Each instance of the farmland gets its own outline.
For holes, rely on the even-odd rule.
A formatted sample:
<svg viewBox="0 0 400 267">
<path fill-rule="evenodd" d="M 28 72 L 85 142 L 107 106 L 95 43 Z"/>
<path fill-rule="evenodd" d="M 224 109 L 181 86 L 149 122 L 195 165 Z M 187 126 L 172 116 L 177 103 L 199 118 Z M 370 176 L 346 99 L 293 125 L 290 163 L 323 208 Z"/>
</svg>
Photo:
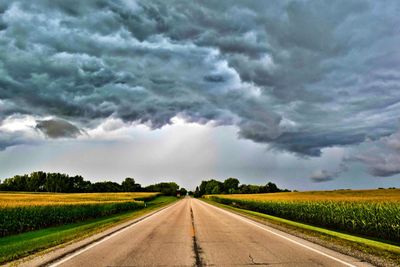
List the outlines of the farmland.
<svg viewBox="0 0 400 267">
<path fill-rule="evenodd" d="M 358 190 L 352 191 L 348 190 L 326 191 L 261 194 L 225 195 L 208 195 L 207 198 L 220 203 L 291 220 L 317 226 L 349 233 L 396 242 L 400 242 L 400 190 L 396 189 L 383 189 L 381 190 Z"/>
<path fill-rule="evenodd" d="M 39 206 L 60 205 L 71 204 L 69 205 L 80 204 L 89 204 L 111 202 L 122 202 L 136 200 L 142 200 L 155 197 L 158 193 L 148 192 L 119 193 L 76 193 L 72 194 L 68 193 L 0 193 L 0 209 L 7 207 Z"/>
<path fill-rule="evenodd" d="M 34 193 L 0 193 L 0 236 L 6 236 L 53 226 L 79 222 L 100 217 L 102 217 L 127 211 L 140 209 L 145 206 L 143 200 L 150 200 L 156 197 L 158 193 L 100 193 L 66 194 Z"/>
</svg>

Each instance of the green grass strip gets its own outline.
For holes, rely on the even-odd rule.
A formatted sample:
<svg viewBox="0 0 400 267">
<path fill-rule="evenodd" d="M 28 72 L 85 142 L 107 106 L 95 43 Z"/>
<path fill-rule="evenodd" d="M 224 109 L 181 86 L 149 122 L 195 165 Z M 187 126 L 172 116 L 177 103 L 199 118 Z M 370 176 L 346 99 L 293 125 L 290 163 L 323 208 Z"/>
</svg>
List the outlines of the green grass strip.
<svg viewBox="0 0 400 267">
<path fill-rule="evenodd" d="M 0 264 L 21 258 L 51 247 L 74 240 L 79 240 L 104 230 L 117 224 L 139 217 L 173 202 L 178 198 L 172 197 L 160 196 L 153 200 L 146 203 L 147 207 L 143 209 L 100 218 L 77 223 L 43 229 L 6 237 L 0 238 Z"/>
<path fill-rule="evenodd" d="M 214 202 L 214 201 L 202 199 L 208 203 L 227 208 L 238 212 L 247 214 L 251 215 L 255 217 L 260 217 L 269 220 L 292 226 L 299 228 L 308 230 L 327 235 L 335 237 L 349 241 L 356 242 L 365 245 L 383 250 L 389 251 L 395 253 L 400 254 L 400 247 L 398 246 L 373 240 L 365 238 L 343 233 L 314 226 L 293 221 L 261 213 L 243 209 L 238 208 Z"/>
</svg>

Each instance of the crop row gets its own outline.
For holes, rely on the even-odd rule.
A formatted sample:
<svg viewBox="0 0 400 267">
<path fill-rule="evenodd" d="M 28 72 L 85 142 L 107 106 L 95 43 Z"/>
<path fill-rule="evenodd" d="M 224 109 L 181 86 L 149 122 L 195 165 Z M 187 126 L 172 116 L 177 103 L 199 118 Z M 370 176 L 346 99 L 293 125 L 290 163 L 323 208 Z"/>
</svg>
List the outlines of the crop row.
<svg viewBox="0 0 400 267">
<path fill-rule="evenodd" d="M 279 217 L 299 222 L 360 235 L 398 242 L 400 242 L 400 204 L 396 202 L 359 202 L 337 201 L 268 201 L 246 200 L 227 198 L 220 196 L 208 196 L 209 199 L 220 203 Z"/>
<path fill-rule="evenodd" d="M 36 206 L 6 207 L 0 209 L 0 237 L 29 231 L 41 229 L 47 227 L 79 222 L 86 220 L 114 214 L 126 211 L 139 209 L 144 207 L 144 203 L 140 201 L 131 201 L 127 202 L 98 203 L 84 204 L 72 204 L 58 205 Z"/>
</svg>

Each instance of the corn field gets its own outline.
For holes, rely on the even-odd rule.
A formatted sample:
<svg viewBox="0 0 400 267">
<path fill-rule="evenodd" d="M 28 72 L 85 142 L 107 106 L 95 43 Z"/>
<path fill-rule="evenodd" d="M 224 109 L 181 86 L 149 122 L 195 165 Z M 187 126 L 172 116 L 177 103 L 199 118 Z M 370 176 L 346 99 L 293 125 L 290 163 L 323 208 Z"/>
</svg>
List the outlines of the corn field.
<svg viewBox="0 0 400 267">
<path fill-rule="evenodd" d="M 400 202 L 393 199 L 387 199 L 381 198 L 375 201 L 367 198 L 350 201 L 336 196 L 332 198 L 326 197 L 325 200 L 321 197 L 317 200 L 307 200 L 307 195 L 299 200 L 295 198 L 289 199 L 290 193 L 285 193 L 284 197 L 277 195 L 275 201 L 273 194 L 267 194 L 264 198 L 262 193 L 257 196 L 245 195 L 210 195 L 206 197 L 220 203 L 287 219 L 312 225 L 354 234 L 392 241 L 396 242 L 400 242 Z M 315 199 L 315 196 L 311 196 L 310 199 Z"/>
<path fill-rule="evenodd" d="M 97 203 L 122 202 L 137 200 L 148 201 L 156 197 L 160 193 L 148 192 L 117 193 L 22 193 L 16 192 L 12 193 L 6 192 L 8 193 L 0 193 L 0 210 L 6 207 L 38 206 L 60 205 L 69 204 L 93 204 Z"/>
<path fill-rule="evenodd" d="M 147 201 L 156 197 L 158 193 L 97 193 L 75 194 L 49 194 L 45 193 L 41 194 L 21 193 L 0 193 L 0 237 L 64 224 L 80 222 L 86 220 L 119 213 L 121 212 L 140 209 L 145 207 L 143 200 Z"/>
</svg>

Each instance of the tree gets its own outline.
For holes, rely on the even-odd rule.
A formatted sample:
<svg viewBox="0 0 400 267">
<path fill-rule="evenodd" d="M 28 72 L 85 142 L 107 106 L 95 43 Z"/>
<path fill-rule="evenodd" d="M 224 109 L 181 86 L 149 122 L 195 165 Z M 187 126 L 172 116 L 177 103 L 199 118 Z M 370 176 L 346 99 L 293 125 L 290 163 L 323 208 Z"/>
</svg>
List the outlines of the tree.
<svg viewBox="0 0 400 267">
<path fill-rule="evenodd" d="M 194 193 L 194 197 L 197 197 L 195 198 L 200 197 L 201 197 L 200 192 L 199 186 L 196 186 L 195 192 Z"/>
<path fill-rule="evenodd" d="M 70 188 L 71 186 L 70 192 L 89 192 L 91 189 L 91 182 L 89 181 L 85 181 L 83 177 L 78 175 L 69 178 L 70 180 Z"/>
<path fill-rule="evenodd" d="M 277 185 L 271 182 L 268 182 L 265 186 L 265 193 L 271 193 L 278 192 L 282 191 L 276 186 Z"/>
<path fill-rule="evenodd" d="M 238 189 L 239 183 L 240 183 L 238 179 L 236 178 L 227 178 L 223 183 L 224 192 L 227 193 L 231 193 L 229 194 L 236 192 Z"/>
<path fill-rule="evenodd" d="M 115 182 L 110 181 L 107 181 L 103 182 L 97 182 L 93 184 L 92 185 L 92 192 L 121 192 L 122 190 L 122 186 Z"/>
<path fill-rule="evenodd" d="M 205 189 L 205 194 L 217 194 L 221 192 L 221 188 L 223 187 L 223 183 L 219 182 L 219 181 L 212 179 L 207 182 Z M 212 192 L 214 191 L 215 193 Z"/>
<path fill-rule="evenodd" d="M 180 190 L 179 191 L 181 196 L 186 196 L 188 192 L 185 188 L 180 188 Z"/>
<path fill-rule="evenodd" d="M 28 175 L 15 175 L 14 177 L 5 179 L 3 183 L 2 190 L 13 191 L 28 191 L 27 185 Z"/>
<path fill-rule="evenodd" d="M 219 184 L 218 184 L 214 186 L 211 192 L 211 194 L 220 194 L 221 192 Z"/>
<path fill-rule="evenodd" d="M 175 182 L 161 182 L 163 183 L 153 184 L 155 185 L 150 185 L 146 187 L 146 191 L 151 192 L 159 192 L 165 195 L 170 196 L 176 196 L 176 194 L 179 188 L 179 184 L 178 186 Z"/>
<path fill-rule="evenodd" d="M 123 191 L 128 192 L 135 192 L 140 191 L 141 185 L 134 182 L 136 181 L 132 178 L 128 177 L 122 182 L 122 187 Z"/>
<path fill-rule="evenodd" d="M 200 197 L 204 195 L 205 193 L 206 195 L 206 187 L 208 183 L 208 181 L 202 181 L 200 185 L 198 193 L 198 197 Z"/>
<path fill-rule="evenodd" d="M 46 173 L 41 171 L 37 171 L 39 172 L 32 172 L 29 177 L 27 181 L 27 191 L 33 192 L 37 192 L 44 191 L 45 184 L 46 180 Z"/>
</svg>

